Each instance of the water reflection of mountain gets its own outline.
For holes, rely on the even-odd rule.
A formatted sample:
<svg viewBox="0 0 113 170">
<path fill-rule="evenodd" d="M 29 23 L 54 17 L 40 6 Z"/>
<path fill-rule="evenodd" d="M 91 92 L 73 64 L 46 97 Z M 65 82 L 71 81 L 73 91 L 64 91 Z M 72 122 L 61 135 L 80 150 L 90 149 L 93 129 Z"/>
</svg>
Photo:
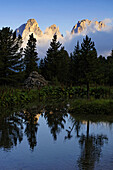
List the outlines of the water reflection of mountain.
<svg viewBox="0 0 113 170">
<path fill-rule="evenodd" d="M 42 119 L 45 119 L 48 127 L 48 129 L 51 133 L 53 140 L 57 140 L 59 134 L 62 133 L 62 137 L 65 141 L 72 140 L 74 136 L 74 138 L 76 138 L 79 144 L 80 148 L 80 154 L 78 158 L 77 162 L 75 162 L 80 170 L 90 170 L 94 169 L 95 165 L 95 163 L 99 161 L 101 156 L 103 146 L 108 140 L 107 136 L 104 134 L 99 134 L 97 131 L 95 135 L 91 133 L 90 135 L 90 126 L 92 122 L 91 120 L 91 122 L 86 119 L 82 119 L 79 114 L 79 119 L 75 116 L 70 115 L 66 112 L 68 112 L 65 102 L 58 102 L 52 103 L 51 101 L 51 103 L 39 106 L 27 107 L 27 109 L 24 109 L 19 112 L 15 112 L 14 114 L 9 114 L 9 116 L 6 116 L 5 114 L 0 117 L 0 148 L 4 149 L 5 150 L 11 150 L 11 148 L 15 146 L 23 140 L 24 136 L 26 136 L 30 149 L 33 151 L 36 146 L 38 145 L 37 136 L 39 125 L 39 119 L 42 114 Z M 70 126 L 65 128 L 65 126 L 67 122 L 65 121 L 69 121 Z M 83 127 L 84 126 L 87 132 L 83 132 L 81 127 Z M 107 126 L 112 126 L 108 122 Z"/>
</svg>

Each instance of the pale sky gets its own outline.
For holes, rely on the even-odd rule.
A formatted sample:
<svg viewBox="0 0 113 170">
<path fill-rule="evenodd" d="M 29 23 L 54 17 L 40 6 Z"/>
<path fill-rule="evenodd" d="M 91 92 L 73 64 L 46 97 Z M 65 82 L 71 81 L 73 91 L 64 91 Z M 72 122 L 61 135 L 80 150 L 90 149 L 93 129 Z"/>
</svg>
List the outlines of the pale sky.
<svg viewBox="0 0 113 170">
<path fill-rule="evenodd" d="M 2 0 L 0 4 L 0 29 L 7 26 L 14 30 L 18 27 L 24 23 L 26 23 L 28 19 L 33 18 L 38 22 L 39 26 L 43 32 L 49 25 L 55 24 L 60 27 L 60 32 L 64 34 L 66 30 L 71 31 L 72 27 L 76 24 L 78 20 L 86 19 L 90 19 L 90 20 L 94 19 L 100 21 L 100 20 L 104 20 L 106 18 L 113 18 L 113 0 L 62 0 L 21 0 L 17 1 L 13 0 Z"/>
</svg>

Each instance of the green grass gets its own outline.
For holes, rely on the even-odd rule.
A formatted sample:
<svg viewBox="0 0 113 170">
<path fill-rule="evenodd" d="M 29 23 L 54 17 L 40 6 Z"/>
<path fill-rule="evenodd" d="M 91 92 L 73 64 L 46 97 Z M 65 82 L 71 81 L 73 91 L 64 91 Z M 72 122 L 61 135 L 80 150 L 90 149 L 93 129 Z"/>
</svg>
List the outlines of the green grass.
<svg viewBox="0 0 113 170">
<path fill-rule="evenodd" d="M 113 89 L 110 90 L 109 87 L 97 87 L 99 88 L 91 87 L 90 90 L 90 100 L 87 100 L 87 91 L 85 87 L 83 87 L 81 88 L 80 86 L 74 87 L 51 86 L 46 86 L 40 89 L 31 89 L 29 90 L 12 88 L 8 87 L 1 87 L 0 90 L 0 106 L 3 107 L 15 106 L 24 104 L 32 102 L 36 100 L 43 102 L 44 102 L 50 99 L 51 100 L 56 100 L 56 101 L 60 99 L 69 100 L 70 100 L 71 107 L 70 105 L 70 111 L 73 112 L 87 114 L 112 114 L 113 106 Z"/>
<path fill-rule="evenodd" d="M 3 107 L 15 106 L 27 103 L 36 99 L 37 97 L 38 99 L 38 92 L 35 90 L 30 90 L 18 89 L 14 88 L 4 87 L 5 88 L 0 88 L 0 106 Z"/>
<path fill-rule="evenodd" d="M 73 114 L 77 114 L 92 115 L 113 115 L 113 100 L 111 99 L 94 99 L 88 100 L 84 99 L 80 99 L 78 100 L 70 101 L 70 105 L 69 112 Z"/>
<path fill-rule="evenodd" d="M 73 87 L 69 87 L 53 86 L 46 86 L 42 88 L 39 93 L 41 95 L 39 96 L 46 97 L 50 97 L 57 98 L 62 97 L 75 98 L 79 99 L 77 98 L 87 98 L 87 91 L 86 87 L 79 87 L 81 86 Z M 100 99 L 113 98 L 113 89 L 108 88 L 110 87 L 98 86 L 100 87 L 91 87 L 89 93 L 90 97 L 92 97 L 96 99 Z"/>
</svg>

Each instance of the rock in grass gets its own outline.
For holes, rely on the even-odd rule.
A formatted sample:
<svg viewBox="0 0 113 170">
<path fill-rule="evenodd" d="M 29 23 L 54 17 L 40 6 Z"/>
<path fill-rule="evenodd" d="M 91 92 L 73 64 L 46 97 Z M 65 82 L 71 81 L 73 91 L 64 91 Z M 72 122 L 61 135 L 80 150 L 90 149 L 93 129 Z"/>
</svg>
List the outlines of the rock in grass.
<svg viewBox="0 0 113 170">
<path fill-rule="evenodd" d="M 24 85 L 26 88 L 30 88 L 41 87 L 46 86 L 48 83 L 43 76 L 38 73 L 39 72 L 34 71 L 30 73 L 29 77 L 25 80 Z"/>
</svg>

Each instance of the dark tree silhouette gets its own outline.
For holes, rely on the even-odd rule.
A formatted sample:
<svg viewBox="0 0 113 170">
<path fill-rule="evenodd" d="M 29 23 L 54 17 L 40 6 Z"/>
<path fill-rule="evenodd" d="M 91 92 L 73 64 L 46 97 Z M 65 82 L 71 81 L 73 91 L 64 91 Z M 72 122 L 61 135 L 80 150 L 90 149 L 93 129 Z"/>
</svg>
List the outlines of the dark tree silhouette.
<svg viewBox="0 0 113 170">
<path fill-rule="evenodd" d="M 70 64 L 70 80 L 73 85 L 75 85 L 79 84 L 79 73 L 80 75 L 79 70 L 79 65 L 80 53 L 81 55 L 80 50 L 79 41 L 78 41 L 76 46 L 75 47 L 73 54 L 71 54 L 70 59 L 71 57 Z"/>
<path fill-rule="evenodd" d="M 20 77 L 19 71 L 20 72 L 21 72 L 23 68 L 22 51 L 23 49 L 21 47 L 22 43 L 22 39 L 21 36 L 16 37 L 16 33 L 11 30 L 10 28 L 6 27 L 7 28 L 2 28 L 2 30 L 0 30 L 0 84 L 6 85 L 7 84 L 12 84 L 16 82 L 17 78 Z"/>
<path fill-rule="evenodd" d="M 37 61 L 39 60 L 37 51 L 36 50 L 36 40 L 33 35 L 33 32 L 29 37 L 29 38 L 26 48 L 24 50 L 24 57 L 25 55 L 24 59 L 25 71 L 25 77 L 28 77 L 31 72 L 34 71 L 38 71 L 38 66 Z"/>
<path fill-rule="evenodd" d="M 95 47 L 94 42 L 91 41 L 91 37 L 90 39 L 86 34 L 86 36 L 83 40 L 82 44 L 81 45 L 81 55 L 80 55 L 78 64 L 79 70 L 79 80 L 87 85 L 87 98 L 89 98 L 89 86 L 90 82 L 93 82 L 96 76 L 97 62 L 97 53 Z"/>
<path fill-rule="evenodd" d="M 69 81 L 69 60 L 70 60 L 69 56 L 67 52 L 64 48 L 65 47 L 61 47 L 62 44 L 58 41 L 57 43 L 57 37 L 56 33 L 53 37 L 52 41 L 51 41 L 49 49 L 47 51 L 47 55 L 44 60 L 41 60 L 40 63 L 40 68 L 41 72 L 46 79 L 53 82 L 54 83 L 60 82 L 62 84 L 67 84 Z"/>
<path fill-rule="evenodd" d="M 45 72 L 46 76 L 46 80 L 47 79 L 51 81 L 56 77 L 57 73 L 57 66 L 58 62 L 57 64 L 59 53 L 59 48 L 61 47 L 61 43 L 58 41 L 57 43 L 57 36 L 56 33 L 53 37 L 52 41 L 51 41 L 49 49 L 47 51 L 47 57 L 45 57 L 45 58 L 44 62 L 45 60 L 46 74 Z"/>
</svg>

